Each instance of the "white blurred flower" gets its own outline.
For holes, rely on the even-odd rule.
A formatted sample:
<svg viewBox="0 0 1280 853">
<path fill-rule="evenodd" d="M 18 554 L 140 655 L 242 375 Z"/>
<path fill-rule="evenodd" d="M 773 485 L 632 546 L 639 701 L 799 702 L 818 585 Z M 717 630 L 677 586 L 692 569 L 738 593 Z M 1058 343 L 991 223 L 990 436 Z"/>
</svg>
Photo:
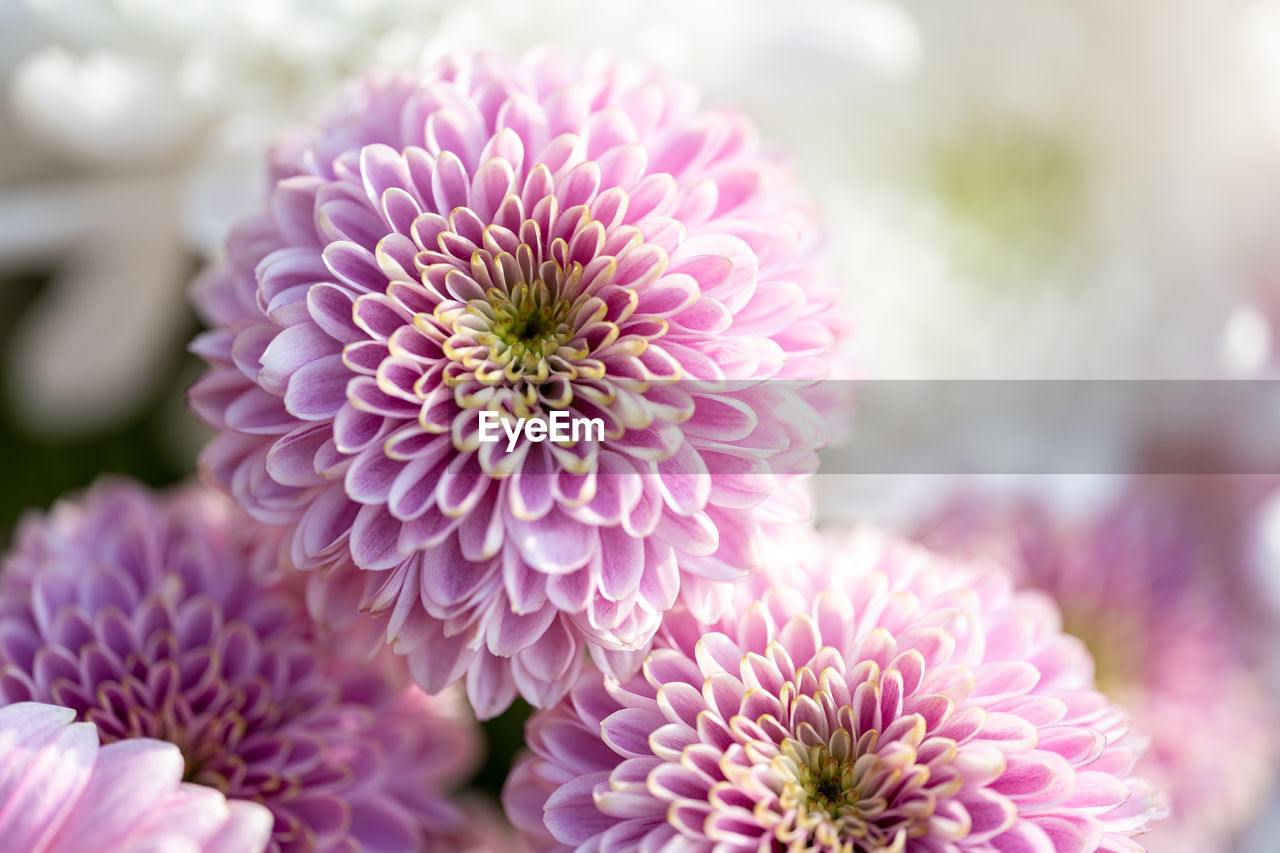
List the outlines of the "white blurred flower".
<svg viewBox="0 0 1280 853">
<path fill-rule="evenodd" d="M 1220 356 L 1226 372 L 1234 378 L 1280 378 L 1280 240 L 1276 239 L 1280 217 L 1280 182 L 1273 179 L 1261 184 L 1262 190 L 1271 196 L 1271 206 L 1254 222 L 1254 230 L 1260 233 L 1265 249 L 1252 271 L 1247 288 L 1223 325 L 1220 343 Z M 1246 4 L 1240 12 L 1238 32 L 1240 55 L 1259 87 L 1253 107 L 1257 121 L 1265 128 L 1265 140 L 1272 141 L 1280 132 L 1280 3 L 1265 1 Z"/>
<path fill-rule="evenodd" d="M 11 112 L 30 134 L 79 170 L 85 180 L 5 188 L 0 196 L 0 231 L 12 229 L 13 239 L 0 238 L 0 265 L 39 252 L 62 262 L 51 301 L 38 308 L 9 354 L 19 414 L 41 429 L 66 431 L 99 426 L 127 412 L 149 389 L 143 378 L 172 345 L 184 283 L 185 250 L 206 256 L 218 245 L 229 222 L 260 201 L 262 154 L 270 135 L 332 98 L 344 78 L 372 66 L 407 66 L 445 51 L 487 47 L 517 51 L 546 43 L 572 52 L 598 48 L 659 65 L 754 113 L 780 147 L 794 146 L 808 175 L 824 175 L 822 162 L 858 124 L 837 105 L 872 72 L 900 73 L 913 66 L 919 48 L 910 24 L 890 0 L 715 0 L 604 4 L 579 0 L 439 2 L 415 0 L 25 0 L 26 6 L 54 37 L 24 59 L 8 80 Z M 111 357 L 88 358 L 83 336 L 51 333 L 54 328 L 110 338 Z M 146 299 L 166 308 L 137 313 Z M 155 295 L 168 285 L 172 298 Z M 824 133 L 812 133 L 819 116 Z"/>
<path fill-rule="evenodd" d="M 876 376 L 983 377 L 1199 378 L 1224 375 L 1220 341 L 1230 313 L 1273 252 L 1280 172 L 1280 123 L 1265 118 L 1265 74 L 1240 46 L 1258 8 L 1278 5 L 1271 0 L 983 0 L 901 0 L 919 28 L 922 56 L 920 72 L 855 105 L 863 131 L 847 139 L 846 178 L 876 190 L 851 197 L 841 213 L 860 225 L 875 252 L 857 292 L 860 334 L 869 372 Z"/>
<path fill-rule="evenodd" d="M 1273 339 L 1273 325 L 1265 313 L 1257 306 L 1246 301 L 1234 309 L 1228 316 L 1223 331 L 1221 345 L 1223 362 L 1230 375 L 1241 378 L 1257 377 L 1265 373 L 1276 355 Z"/>
</svg>

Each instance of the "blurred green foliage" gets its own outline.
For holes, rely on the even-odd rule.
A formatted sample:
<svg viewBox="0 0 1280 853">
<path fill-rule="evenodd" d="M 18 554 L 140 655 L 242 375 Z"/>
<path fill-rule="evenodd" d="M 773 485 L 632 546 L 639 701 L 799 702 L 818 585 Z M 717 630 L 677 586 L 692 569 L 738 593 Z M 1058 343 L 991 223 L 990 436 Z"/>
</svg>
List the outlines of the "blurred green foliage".
<svg viewBox="0 0 1280 853">
<path fill-rule="evenodd" d="M 933 189 L 942 201 L 954 227 L 957 256 L 974 264 L 991 279 L 1001 280 L 999 273 L 1020 274 L 1030 265 L 1061 260 L 1064 250 L 1075 242 L 1087 203 L 1085 179 L 1088 173 L 1082 154 L 1068 140 L 1026 128 L 1016 132 L 973 128 L 952 137 L 930 154 Z"/>
<path fill-rule="evenodd" d="M 0 372 L 0 497 L 0 544 L 7 548 L 15 524 L 25 510 L 33 507 L 46 508 L 63 493 L 82 489 L 104 473 L 125 474 L 157 487 L 171 484 L 192 474 L 176 461 L 163 435 L 167 420 L 163 414 L 172 407 L 174 395 L 182 393 L 182 383 L 198 360 L 180 348 L 167 359 L 162 381 L 154 385 L 145 402 L 131 417 L 103 432 L 72 438 L 51 437 L 34 434 L 15 417 L 7 372 Z M 47 286 L 47 276 L 36 273 L 0 280 L 0 346 L 6 357 L 11 358 L 10 338 L 25 312 Z M 193 315 L 184 318 L 193 336 L 198 327 Z"/>
</svg>

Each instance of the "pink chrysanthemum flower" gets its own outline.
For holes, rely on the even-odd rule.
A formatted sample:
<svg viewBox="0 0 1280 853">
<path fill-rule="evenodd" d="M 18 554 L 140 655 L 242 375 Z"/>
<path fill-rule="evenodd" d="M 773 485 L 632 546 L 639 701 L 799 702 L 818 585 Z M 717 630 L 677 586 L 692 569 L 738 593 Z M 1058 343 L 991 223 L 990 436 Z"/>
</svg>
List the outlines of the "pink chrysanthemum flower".
<svg viewBox="0 0 1280 853">
<path fill-rule="evenodd" d="M 1230 572 L 1220 560 L 1240 543 L 1216 542 L 1204 523 L 1210 515 L 1204 505 L 1181 506 L 1181 497 L 1157 482 L 1125 493 L 1096 515 L 1071 522 L 1058 521 L 1031 499 L 1006 502 L 959 497 L 921 527 L 922 538 L 931 545 L 953 553 L 987 558 L 1009 567 L 1019 584 L 1045 591 L 1061 604 L 1066 629 L 1083 640 L 1095 658 L 1097 685 L 1132 714 L 1136 724 L 1152 741 L 1137 770 L 1169 793 L 1172 814 L 1152 832 L 1151 848 L 1170 853 L 1209 853 L 1231 849 L 1231 838 L 1256 814 L 1275 778 L 1275 703 L 1263 692 L 1259 671 L 1251 666 L 1243 631 L 1250 626 L 1248 615 L 1214 576 Z M 1187 734 L 1207 730 L 1247 733 L 1248 748 L 1231 750 L 1228 762 L 1221 746 Z M 1206 479 L 1201 492 L 1215 485 Z"/>
<path fill-rule="evenodd" d="M 108 481 L 79 501 L 59 503 L 49 515 L 29 517 L 18 528 L 15 547 L 0 576 L 0 704 L 37 700 L 71 708 L 80 720 L 95 724 L 105 744 L 150 737 L 175 743 L 185 758 L 185 779 L 232 797 L 264 803 L 274 816 L 271 850 L 421 850 L 460 826 L 461 815 L 446 799 L 447 788 L 465 778 L 477 751 L 476 734 L 466 723 L 459 696 L 435 697 L 399 683 L 384 668 L 344 659 L 320 645 L 298 594 L 269 579 L 272 532 L 234 512 L 222 496 L 190 490 L 157 500 L 133 484 Z"/>
<path fill-rule="evenodd" d="M 537 850 L 628 851 L 858 851 L 1073 851 L 1142 849 L 1130 839 L 1160 807 L 1156 795 L 1129 774 L 1136 758 L 1125 716 L 1091 688 L 1091 663 L 1079 642 L 1060 633 L 1057 612 L 1045 597 L 1013 591 L 1007 576 L 944 560 L 922 550 L 865 532 L 824 556 L 788 555 L 759 579 L 743 584 L 735 613 L 707 626 L 681 612 L 669 614 L 641 673 L 625 683 L 586 674 L 562 704 L 531 719 L 527 736 L 534 755 L 518 766 L 507 786 L 506 807 Z"/>
<path fill-rule="evenodd" d="M 314 599 L 386 615 L 386 638 L 408 656 L 418 682 L 433 692 L 464 675 L 479 714 L 497 713 L 519 692 L 542 706 L 560 697 L 579 671 L 581 649 L 642 650 L 678 597 L 710 619 L 728 598 L 718 586 L 755 568 L 759 503 L 782 481 L 812 470 L 819 419 L 794 382 L 823 378 L 834 339 L 830 291 L 812 265 L 817 229 L 783 168 L 762 154 L 751 127 L 740 115 L 698 110 L 691 94 L 669 82 L 604 62 L 576 66 L 541 57 L 519 63 L 483 55 L 440 65 L 421 77 L 369 78 L 315 130 L 276 148 L 268 210 L 231 234 L 226 262 L 197 282 L 197 300 L 213 329 L 193 346 L 213 367 L 191 391 L 192 406 L 221 432 L 201 457 L 204 473 L 261 520 L 293 526 L 292 559 L 299 568 L 331 567 L 348 576 L 347 556 L 366 577 L 337 581 L 351 596 L 317 592 Z M 604 440 L 492 442 L 480 441 L 482 416 L 506 422 L 600 419 Z"/>
<path fill-rule="evenodd" d="M 0 836 L 6 849 L 28 853 L 78 853 L 88 850 L 110 853 L 141 850 L 193 850 L 208 853 L 256 853 L 265 849 L 271 834 L 272 814 L 257 803 L 230 800 L 211 788 L 182 782 L 183 756 L 171 743 L 145 739 L 121 741 L 100 748 L 98 732 L 91 723 L 74 723 L 74 710 L 37 703 L 19 703 L 0 708 Z"/>
</svg>

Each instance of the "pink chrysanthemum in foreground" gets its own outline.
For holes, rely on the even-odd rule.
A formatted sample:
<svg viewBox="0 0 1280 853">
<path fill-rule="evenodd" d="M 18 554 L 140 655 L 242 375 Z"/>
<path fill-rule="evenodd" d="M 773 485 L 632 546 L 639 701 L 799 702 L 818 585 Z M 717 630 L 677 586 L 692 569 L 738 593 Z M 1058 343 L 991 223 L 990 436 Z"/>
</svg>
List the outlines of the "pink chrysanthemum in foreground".
<svg viewBox="0 0 1280 853">
<path fill-rule="evenodd" d="M 443 63 L 423 75 L 369 78 L 315 130 L 276 147 L 268 210 L 232 232 L 227 260 L 196 284 L 197 300 L 213 329 L 193 345 L 212 367 L 191 392 L 192 406 L 221 433 L 201 456 L 204 474 L 263 521 L 293 526 L 292 559 L 301 569 L 327 567 L 340 576 L 344 593 L 316 593 L 315 600 L 386 616 L 386 639 L 408 656 L 417 681 L 433 692 L 463 676 L 480 715 L 497 713 L 519 692 L 540 706 L 556 701 L 579 673 L 582 648 L 642 651 L 676 599 L 711 619 L 727 599 L 720 582 L 740 578 L 756 566 L 757 506 L 780 482 L 812 471 L 820 419 L 797 385 L 824 378 L 834 339 L 830 289 L 812 266 L 818 229 L 781 166 L 762 154 L 749 122 L 729 112 L 699 111 L 691 94 L 663 79 L 609 63 L 481 56 Z M 523 436 L 510 446 L 495 420 L 482 442 L 483 418 L 552 424 L 560 412 L 568 425 L 598 419 L 601 432 L 539 442 Z"/>
<path fill-rule="evenodd" d="M 627 851 L 793 851 L 1042 851 L 1139 850 L 1132 838 L 1160 808 L 1159 797 L 1129 773 L 1138 755 L 1125 716 L 1091 687 L 1091 662 L 1078 642 L 1060 632 L 1057 612 L 1046 597 L 1014 592 L 1006 575 L 940 559 L 920 549 L 864 532 L 830 552 L 791 553 L 742 586 L 734 613 L 708 626 L 681 612 L 669 614 L 640 675 L 622 683 L 586 673 L 561 705 L 532 717 L 527 736 L 534 754 L 514 770 L 505 795 L 508 812 L 538 850 Z"/>
<path fill-rule="evenodd" d="M 220 495 L 189 490 L 158 499 L 133 484 L 106 481 L 78 501 L 59 503 L 49 515 L 24 519 L 0 578 L 0 703 L 39 701 L 69 707 L 81 721 L 94 723 L 105 744 L 150 737 L 175 743 L 185 760 L 185 778 L 234 798 L 264 803 L 274 816 L 272 850 L 421 850 L 461 826 L 461 815 L 446 799 L 447 788 L 463 780 L 475 757 L 477 737 L 464 718 L 459 696 L 433 697 L 399 682 L 382 667 L 343 659 L 318 642 L 299 595 L 270 578 L 273 532 L 242 516 Z"/>
<path fill-rule="evenodd" d="M 121 741 L 100 748 L 98 732 L 91 723 L 74 723 L 75 711 L 57 706 L 25 702 L 0 708 L 0 836 L 6 849 L 28 853 L 78 853 L 88 850 L 110 853 L 137 850 L 190 850 L 208 853 L 253 853 L 264 850 L 271 835 L 271 813 L 256 803 L 230 800 L 211 788 L 182 782 L 183 756 L 171 743 L 145 739 Z"/>
<path fill-rule="evenodd" d="M 1096 515 L 1071 522 L 1057 521 L 1032 499 L 1006 502 L 961 496 L 922 526 L 922 538 L 931 545 L 953 553 L 987 558 L 1009 567 L 1018 583 L 1050 593 L 1061 605 L 1066 629 L 1083 640 L 1095 658 L 1097 686 L 1126 708 L 1152 743 L 1137 770 L 1169 793 L 1172 815 L 1152 832 L 1151 848 L 1170 853 L 1209 853 L 1231 849 L 1231 839 L 1260 808 L 1275 779 L 1275 704 L 1262 689 L 1260 672 L 1251 665 L 1245 635 L 1251 621 L 1215 575 L 1229 574 L 1229 551 L 1242 543 L 1215 542 L 1204 503 L 1184 505 L 1187 483 L 1170 481 L 1128 491 Z M 1249 746 L 1224 752 L 1224 745 L 1188 733 L 1206 731 L 1232 732 Z M 1213 478 L 1205 478 L 1199 492 L 1214 488 Z"/>
</svg>

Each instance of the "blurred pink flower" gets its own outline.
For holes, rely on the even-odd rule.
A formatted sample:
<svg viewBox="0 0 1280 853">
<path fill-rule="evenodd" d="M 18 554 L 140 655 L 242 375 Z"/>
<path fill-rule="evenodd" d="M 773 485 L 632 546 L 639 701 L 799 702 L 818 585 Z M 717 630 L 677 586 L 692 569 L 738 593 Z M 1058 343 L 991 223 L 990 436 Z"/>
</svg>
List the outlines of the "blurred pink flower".
<svg viewBox="0 0 1280 853">
<path fill-rule="evenodd" d="M 527 738 L 534 754 L 514 769 L 505 794 L 509 813 L 538 850 L 895 851 L 1050 851 L 1141 850 L 1132 838 L 1162 811 L 1161 797 L 1130 772 L 1141 750 L 1124 715 L 1092 688 L 1089 656 L 1077 641 L 1060 633 L 1057 609 L 1040 594 L 1015 592 L 1007 575 L 936 557 L 920 549 L 864 532 L 826 552 L 800 546 L 740 587 L 733 614 L 707 625 L 682 612 L 669 614 L 640 675 L 624 683 L 586 673 L 565 702 L 530 719 Z"/>
<path fill-rule="evenodd" d="M 6 849 L 38 853 L 180 849 L 219 853 L 251 853 L 264 850 L 271 835 L 271 812 L 256 803 L 230 800 L 211 788 L 183 782 L 183 757 L 174 744 L 139 738 L 99 747 L 98 733 L 91 723 L 74 723 L 75 711 L 53 705 L 25 702 L 0 708 L 0 834 Z"/>
<path fill-rule="evenodd" d="M 59 503 L 48 515 L 25 518 L 0 576 L 0 704 L 35 700 L 69 707 L 80 720 L 95 724 L 104 743 L 151 737 L 175 743 L 186 760 L 185 778 L 234 798 L 262 802 L 274 815 L 272 850 L 429 849 L 433 839 L 458 829 L 462 815 L 446 798 L 447 788 L 465 779 L 477 755 L 477 737 L 456 696 L 432 697 L 391 677 L 385 668 L 345 658 L 319 643 L 299 595 L 269 578 L 280 534 L 244 518 L 219 495 L 187 489 L 160 500 L 128 482 L 103 482 L 81 499 Z"/>
<path fill-rule="evenodd" d="M 1260 674 L 1251 666 L 1247 637 L 1251 616 L 1228 588 L 1227 579 L 1246 580 L 1228 565 L 1244 542 L 1215 541 L 1228 530 L 1244 531 L 1241 488 L 1229 489 L 1223 477 L 1203 477 L 1198 480 L 1165 478 L 1124 492 L 1101 512 L 1073 523 L 1057 523 L 1043 507 L 1030 500 L 1002 501 L 960 497 L 921 527 L 922 538 L 929 546 L 967 557 L 989 559 L 1011 570 L 1019 584 L 1050 593 L 1062 607 L 1066 630 L 1082 639 L 1094 655 L 1096 685 L 1130 712 L 1138 726 L 1152 741 L 1137 769 L 1171 795 L 1171 818 L 1152 832 L 1152 849 L 1198 853 L 1231 850 L 1231 838 L 1259 809 L 1274 777 L 1276 708 L 1262 688 Z M 1227 761 L 1222 746 L 1188 734 L 1200 731 L 1230 731 L 1248 738 L 1248 749 L 1232 750 Z"/>
<path fill-rule="evenodd" d="M 327 620 L 360 606 L 386 618 L 386 635 L 426 689 L 437 691 L 463 676 L 480 716 L 500 712 L 518 692 L 542 707 L 559 699 L 579 673 L 582 650 L 642 651 L 677 599 L 711 619 L 728 599 L 723 585 L 755 567 L 760 504 L 779 484 L 815 466 L 820 418 L 799 387 L 825 376 L 837 322 L 824 278 L 812 267 L 818 230 L 784 169 L 761 153 L 751 125 L 739 115 L 699 110 L 689 91 L 628 67 L 482 56 L 442 63 L 423 77 L 370 77 L 315 129 L 275 148 L 269 210 L 232 232 L 228 260 L 197 282 L 197 298 L 213 329 L 193 345 L 212 367 L 191 392 L 192 406 L 221 433 L 202 454 L 203 473 L 263 521 L 293 526 L 291 557 L 300 569 L 329 568 L 326 581 L 342 588 L 313 594 Z M 547 423 L 555 412 L 603 422 L 604 440 L 481 442 L 482 414 L 492 412 L 512 426 L 519 417 Z"/>
<path fill-rule="evenodd" d="M 497 802 L 486 796 L 464 795 L 458 802 L 465 814 L 465 823 L 461 831 L 452 836 L 448 853 L 525 853 L 521 837 L 499 808 Z"/>
</svg>

